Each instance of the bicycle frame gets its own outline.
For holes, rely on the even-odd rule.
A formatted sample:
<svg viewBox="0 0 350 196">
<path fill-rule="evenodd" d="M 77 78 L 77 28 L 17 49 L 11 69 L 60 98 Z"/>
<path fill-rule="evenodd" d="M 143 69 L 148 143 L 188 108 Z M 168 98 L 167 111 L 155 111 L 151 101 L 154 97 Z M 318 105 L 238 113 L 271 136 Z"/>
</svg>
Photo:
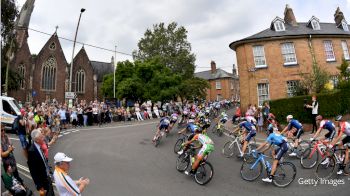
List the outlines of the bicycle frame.
<svg viewBox="0 0 350 196">
<path fill-rule="evenodd" d="M 267 157 L 267 156 L 263 154 L 259 154 L 256 160 L 252 166 L 251 165 L 250 169 L 254 169 L 257 165 L 258 164 L 261 162 L 262 162 L 265 170 L 267 169 L 265 157 Z M 254 154 L 253 157 L 255 158 Z"/>
<path fill-rule="evenodd" d="M 312 156 L 316 151 L 321 155 L 322 159 L 326 156 L 326 153 L 323 153 L 320 146 L 323 145 L 325 145 L 325 142 L 320 141 L 316 141 L 312 148 L 312 150 L 308 158 L 311 158 Z"/>
</svg>

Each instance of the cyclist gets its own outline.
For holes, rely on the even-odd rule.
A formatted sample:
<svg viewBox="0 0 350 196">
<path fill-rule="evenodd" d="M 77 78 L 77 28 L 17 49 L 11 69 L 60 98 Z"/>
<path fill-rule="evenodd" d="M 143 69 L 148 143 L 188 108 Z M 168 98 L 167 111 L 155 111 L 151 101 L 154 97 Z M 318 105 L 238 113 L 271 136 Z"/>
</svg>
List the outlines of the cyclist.
<svg viewBox="0 0 350 196">
<path fill-rule="evenodd" d="M 349 161 L 349 156 L 350 138 L 350 123 L 343 120 L 342 116 L 340 115 L 338 115 L 335 119 L 336 123 L 337 122 L 339 129 L 338 136 L 333 140 L 329 146 L 329 148 L 332 148 L 342 137 L 343 135 L 347 136 L 340 142 L 340 146 L 343 148 L 347 143 L 347 147 L 345 153 L 345 157 L 344 166 L 342 163 L 339 167 L 337 174 L 340 175 L 344 173 L 343 171 L 346 163 L 347 165 Z M 345 174 L 348 175 L 348 173 Z"/>
<path fill-rule="evenodd" d="M 167 116 L 163 117 L 162 117 L 159 124 L 158 125 L 157 131 L 152 141 L 155 142 L 155 140 L 159 137 L 160 131 L 160 130 L 165 129 L 166 132 L 168 132 L 168 130 L 170 122 L 170 118 Z"/>
<path fill-rule="evenodd" d="M 298 147 L 301 135 L 304 133 L 302 124 L 297 120 L 295 118 L 294 120 L 292 115 L 288 115 L 287 117 L 287 121 L 289 124 L 285 127 L 281 133 L 282 134 L 288 130 L 287 138 L 292 138 L 293 136 L 297 138 L 295 139 L 294 143 L 293 152 L 288 155 L 291 156 L 296 156 L 297 147 Z"/>
<path fill-rule="evenodd" d="M 269 123 L 269 124 L 266 131 L 267 136 L 269 136 L 272 132 L 273 134 L 274 130 L 278 130 L 277 120 L 276 122 L 275 117 L 271 112 L 268 116 L 267 120 Z"/>
<path fill-rule="evenodd" d="M 250 140 L 254 137 L 255 137 L 256 133 L 256 128 L 253 123 L 245 119 L 244 121 L 239 124 L 239 126 L 232 132 L 236 132 L 240 129 L 243 129 L 243 141 L 240 142 L 243 143 L 242 152 L 243 153 L 237 156 L 240 158 L 242 158 L 244 154 Z"/>
<path fill-rule="evenodd" d="M 178 114 L 179 113 L 175 112 L 170 116 L 170 120 L 169 131 L 170 131 L 177 121 L 178 117 Z"/>
<path fill-rule="evenodd" d="M 253 150 L 253 153 L 260 150 L 265 146 L 268 144 L 270 145 L 265 149 L 262 152 L 266 151 L 272 145 L 276 145 L 278 148 L 275 153 L 273 162 L 272 166 L 271 171 L 268 177 L 267 177 L 261 180 L 265 182 L 272 182 L 277 166 L 280 160 L 283 156 L 288 150 L 288 147 L 287 142 L 285 137 L 281 135 L 281 133 L 277 130 L 279 129 L 274 129 L 273 133 L 272 133 L 267 137 L 266 142 L 262 144 L 255 150 Z"/>
<path fill-rule="evenodd" d="M 195 161 L 193 162 L 191 172 L 185 171 L 185 174 L 189 175 L 193 175 L 195 174 L 200 162 L 202 161 L 204 157 L 214 150 L 214 143 L 206 134 L 202 134 L 200 130 L 201 129 L 196 129 L 195 133 L 196 133 L 194 137 L 190 140 L 185 143 L 184 144 L 184 151 L 186 150 L 187 146 L 188 145 L 196 141 L 200 142 L 201 146 L 201 148 L 195 157 Z"/>
<path fill-rule="evenodd" d="M 316 116 L 316 121 L 318 125 L 319 123 L 319 127 L 317 131 L 312 138 L 309 139 L 312 141 L 318 136 L 322 129 L 324 129 L 328 130 L 328 133 L 321 139 L 319 140 L 325 140 L 332 141 L 336 133 L 336 129 L 334 123 L 332 121 L 324 119 L 323 118 L 321 115 L 317 115 L 319 116 Z"/>
</svg>

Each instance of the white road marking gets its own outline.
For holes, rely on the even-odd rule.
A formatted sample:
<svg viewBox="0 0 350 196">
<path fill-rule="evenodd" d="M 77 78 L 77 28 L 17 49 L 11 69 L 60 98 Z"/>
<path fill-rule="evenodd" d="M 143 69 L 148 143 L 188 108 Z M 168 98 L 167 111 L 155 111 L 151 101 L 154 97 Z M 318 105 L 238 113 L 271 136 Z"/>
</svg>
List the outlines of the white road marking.
<svg viewBox="0 0 350 196">
<path fill-rule="evenodd" d="M 16 164 L 18 168 L 22 169 L 29 173 L 30 171 L 28 170 L 30 169 L 22 165 L 17 163 L 18 164 Z"/>
<path fill-rule="evenodd" d="M 73 133 L 81 131 L 79 130 L 75 130 L 73 131 L 71 132 Z"/>
<path fill-rule="evenodd" d="M 59 134 L 61 135 L 58 135 L 58 138 L 62 137 L 64 135 Z"/>
<path fill-rule="evenodd" d="M 10 138 L 8 139 L 15 140 L 19 141 L 19 138 L 12 138 L 8 137 Z"/>
<path fill-rule="evenodd" d="M 62 133 L 65 135 L 70 134 L 70 132 L 64 132 L 66 133 Z"/>
<path fill-rule="evenodd" d="M 139 124 L 131 124 L 127 125 L 115 126 L 105 127 L 93 128 L 89 128 L 79 129 L 82 130 L 95 130 L 106 129 L 110 129 L 117 128 L 122 127 L 120 128 L 129 127 L 140 126 L 152 124 L 156 124 L 159 122 L 157 121 L 153 122 L 151 122 Z"/>
</svg>

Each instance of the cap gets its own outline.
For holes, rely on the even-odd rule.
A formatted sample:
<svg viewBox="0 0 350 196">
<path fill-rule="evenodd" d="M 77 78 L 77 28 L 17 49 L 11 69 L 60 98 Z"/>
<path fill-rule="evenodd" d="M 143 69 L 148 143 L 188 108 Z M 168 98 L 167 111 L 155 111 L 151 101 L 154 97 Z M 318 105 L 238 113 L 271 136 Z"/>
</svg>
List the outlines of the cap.
<svg viewBox="0 0 350 196">
<path fill-rule="evenodd" d="M 69 162 L 73 160 L 73 159 L 69 157 L 63 153 L 62 152 L 58 152 L 54 157 L 54 161 L 55 163 L 62 162 Z"/>
<path fill-rule="evenodd" d="M 294 117 L 292 115 L 288 115 L 287 118 L 288 119 L 292 119 Z"/>
</svg>

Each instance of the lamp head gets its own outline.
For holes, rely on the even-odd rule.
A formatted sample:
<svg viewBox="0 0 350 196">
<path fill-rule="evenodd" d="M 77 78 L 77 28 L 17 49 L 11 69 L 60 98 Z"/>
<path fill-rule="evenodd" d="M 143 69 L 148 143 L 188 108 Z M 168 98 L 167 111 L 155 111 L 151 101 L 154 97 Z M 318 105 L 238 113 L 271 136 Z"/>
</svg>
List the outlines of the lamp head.
<svg viewBox="0 0 350 196">
<path fill-rule="evenodd" d="M 87 9 L 82 8 L 81 7 L 81 12 L 83 12 Z"/>
</svg>

